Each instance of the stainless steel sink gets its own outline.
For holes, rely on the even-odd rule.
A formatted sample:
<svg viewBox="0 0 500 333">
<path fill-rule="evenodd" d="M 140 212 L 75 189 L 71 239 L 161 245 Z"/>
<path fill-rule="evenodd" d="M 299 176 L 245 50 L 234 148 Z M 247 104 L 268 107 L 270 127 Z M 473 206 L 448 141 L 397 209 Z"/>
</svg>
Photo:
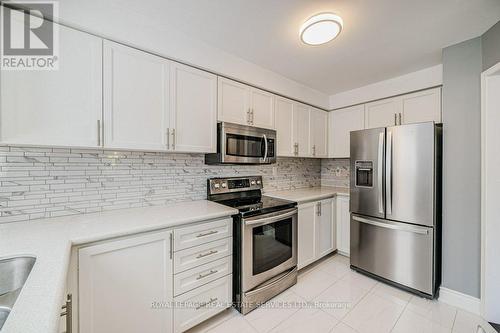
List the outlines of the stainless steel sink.
<svg viewBox="0 0 500 333">
<path fill-rule="evenodd" d="M 37 258 L 26 256 L 14 257 L 0 260 L 0 330 L 1 330 L 20 292 L 32 269 Z"/>
</svg>

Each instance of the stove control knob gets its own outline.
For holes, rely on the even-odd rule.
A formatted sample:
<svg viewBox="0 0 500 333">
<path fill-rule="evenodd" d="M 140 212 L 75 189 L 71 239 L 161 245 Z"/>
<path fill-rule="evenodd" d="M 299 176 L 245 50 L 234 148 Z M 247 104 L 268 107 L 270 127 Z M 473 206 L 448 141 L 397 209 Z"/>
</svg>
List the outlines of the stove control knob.
<svg viewBox="0 0 500 333">
<path fill-rule="evenodd" d="M 215 183 L 214 186 L 215 189 L 219 189 L 220 185 L 219 183 Z"/>
<path fill-rule="evenodd" d="M 226 188 L 227 186 L 227 184 L 225 183 L 223 183 L 221 184 L 222 188 Z"/>
<path fill-rule="evenodd" d="M 252 186 L 256 184 L 256 181 L 254 180 L 252 180 L 251 183 Z"/>
<path fill-rule="evenodd" d="M 257 180 L 257 184 L 260 185 L 261 183 L 261 181 L 259 180 Z"/>
</svg>

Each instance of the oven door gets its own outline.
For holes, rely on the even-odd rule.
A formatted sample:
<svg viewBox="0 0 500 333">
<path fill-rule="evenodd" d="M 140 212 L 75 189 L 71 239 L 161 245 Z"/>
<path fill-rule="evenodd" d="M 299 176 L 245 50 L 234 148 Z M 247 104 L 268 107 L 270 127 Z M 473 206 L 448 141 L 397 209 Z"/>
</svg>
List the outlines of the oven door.
<svg viewBox="0 0 500 333">
<path fill-rule="evenodd" d="M 241 261 L 242 259 L 242 291 L 246 292 L 279 274 L 297 265 L 297 226 L 298 212 L 297 208 L 293 208 L 267 214 L 242 219 L 242 227 L 243 229 Z"/>
<path fill-rule="evenodd" d="M 220 151 L 223 163 L 260 164 L 274 163 L 276 161 L 275 150 L 276 131 L 227 123 L 222 123 L 220 134 Z"/>
</svg>

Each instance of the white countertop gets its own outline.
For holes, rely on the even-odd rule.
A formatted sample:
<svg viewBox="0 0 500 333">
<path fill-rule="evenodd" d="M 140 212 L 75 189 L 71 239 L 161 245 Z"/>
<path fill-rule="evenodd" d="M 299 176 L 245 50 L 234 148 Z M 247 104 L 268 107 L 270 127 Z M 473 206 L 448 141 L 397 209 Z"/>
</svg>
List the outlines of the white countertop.
<svg viewBox="0 0 500 333">
<path fill-rule="evenodd" d="M 319 200 L 329 198 L 337 195 L 340 196 L 349 196 L 349 188 L 322 186 L 318 187 L 302 188 L 298 189 L 270 192 L 266 192 L 265 195 L 277 198 L 288 200 L 295 201 L 300 204 L 306 202 Z"/>
<path fill-rule="evenodd" d="M 185 224 L 237 214 L 238 210 L 204 200 L 160 206 L 128 209 L 23 222 L 0 225 L 0 259 L 7 257 L 27 255 L 36 257 L 36 262 L 1 332 L 6 333 L 52 333 L 58 331 L 60 318 L 61 306 L 64 300 L 66 281 L 72 246 L 132 234 L 168 228 Z"/>
</svg>

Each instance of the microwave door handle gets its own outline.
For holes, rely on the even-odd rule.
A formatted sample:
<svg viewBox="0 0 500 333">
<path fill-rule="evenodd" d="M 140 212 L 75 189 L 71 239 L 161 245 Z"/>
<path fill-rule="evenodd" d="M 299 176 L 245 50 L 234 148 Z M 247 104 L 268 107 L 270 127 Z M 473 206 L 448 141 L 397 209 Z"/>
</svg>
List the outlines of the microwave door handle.
<svg viewBox="0 0 500 333">
<path fill-rule="evenodd" d="M 264 133 L 263 136 L 265 148 L 264 155 L 263 159 L 265 163 L 265 161 L 266 161 L 268 153 L 268 144 L 267 137 Z"/>
</svg>

